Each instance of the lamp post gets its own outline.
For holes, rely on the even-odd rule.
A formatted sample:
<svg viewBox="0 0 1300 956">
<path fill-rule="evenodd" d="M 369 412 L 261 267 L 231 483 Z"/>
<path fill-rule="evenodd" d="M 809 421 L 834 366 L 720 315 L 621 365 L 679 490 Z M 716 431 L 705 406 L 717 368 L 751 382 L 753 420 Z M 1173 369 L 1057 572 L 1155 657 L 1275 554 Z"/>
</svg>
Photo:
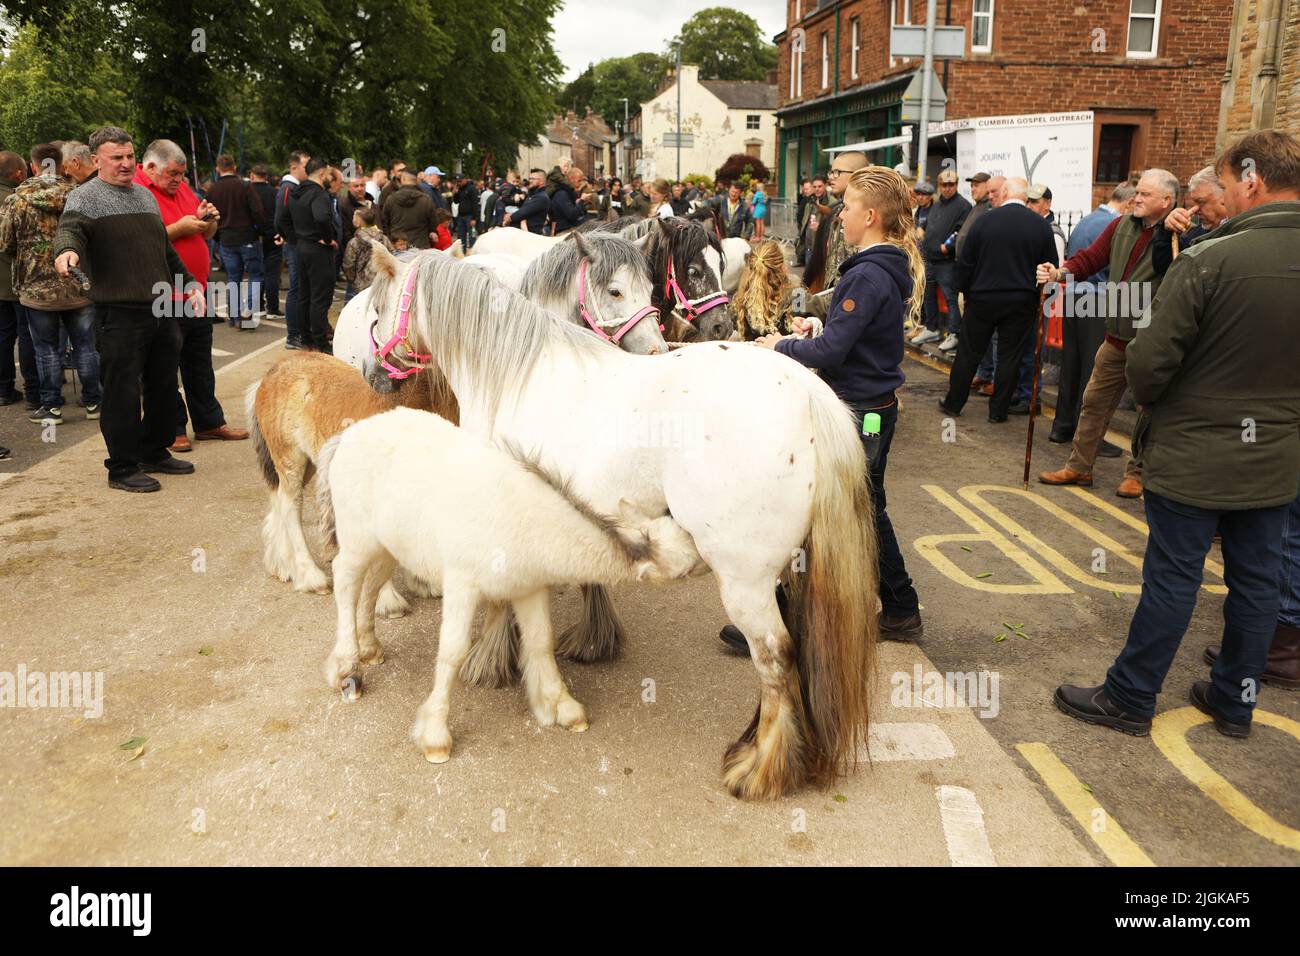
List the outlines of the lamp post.
<svg viewBox="0 0 1300 956">
<path fill-rule="evenodd" d="M 680 37 L 676 43 L 676 71 L 675 78 L 677 89 L 676 130 L 676 181 L 681 182 L 681 102 L 682 88 L 681 65 L 681 42 Z"/>
<path fill-rule="evenodd" d="M 622 179 L 627 179 L 627 147 L 623 138 L 627 135 L 629 115 L 629 98 L 623 96 L 622 100 L 624 107 L 624 115 L 620 138 L 620 144 L 622 148 L 622 160 L 620 166 L 620 175 Z"/>
</svg>

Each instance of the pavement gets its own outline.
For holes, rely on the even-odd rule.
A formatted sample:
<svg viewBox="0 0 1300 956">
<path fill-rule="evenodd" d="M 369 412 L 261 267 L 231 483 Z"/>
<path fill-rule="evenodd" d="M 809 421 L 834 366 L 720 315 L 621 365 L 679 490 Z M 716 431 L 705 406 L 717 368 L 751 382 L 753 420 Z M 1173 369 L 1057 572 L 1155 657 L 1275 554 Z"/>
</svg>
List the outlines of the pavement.
<svg viewBox="0 0 1300 956">
<path fill-rule="evenodd" d="M 69 409 L 52 445 L 22 418 L 0 415 L 0 433 L 16 454 L 0 477 L 0 574 L 6 582 L 0 675 L 88 674 L 80 706 L 0 706 L 0 864 L 415 864 L 1294 865 L 1300 861 L 1300 789 L 1294 785 L 1300 696 L 1264 688 L 1254 737 L 1230 742 L 1188 711 L 1186 688 L 1204 673 L 1200 646 L 1217 638 L 1223 593 L 1207 589 L 1161 699 L 1156 735 L 1135 739 L 1064 718 L 1049 700 L 1056 683 L 1098 681 L 1122 643 L 1140 579 L 1141 504 L 1113 498 L 1123 461 L 1101 461 L 1092 491 L 1020 487 L 1025 420 L 989 426 L 975 397 L 966 416 L 947 422 L 934 406 L 945 380 L 918 355 L 908 363 L 902 415 L 890 462 L 890 509 L 925 608 L 926 636 L 917 644 L 881 644 L 872 746 L 858 770 L 828 791 L 806 789 L 769 804 L 737 802 L 720 785 L 721 754 L 749 721 L 758 694 L 754 668 L 716 639 L 724 615 L 711 576 L 661 588 L 629 584 L 612 590 L 630 637 L 621 660 L 591 665 L 560 662 L 573 695 L 588 707 L 592 727 L 583 735 L 536 727 L 519 689 L 457 688 L 451 708 L 456 747 L 449 764 L 428 765 L 407 735 L 432 679 L 440 601 L 419 601 L 412 616 L 378 625 L 388 661 L 365 672 L 365 695 L 349 703 L 326 687 L 320 668 L 333 643 L 333 596 L 300 594 L 264 573 L 258 532 L 267 502 L 250 443 L 199 443 L 194 476 L 164 477 L 162 493 L 136 496 L 107 490 L 99 432 Z M 278 330 L 266 325 L 252 333 L 218 327 L 214 350 L 219 395 L 231 424 L 243 425 L 242 392 L 284 353 Z M 554 604 L 559 629 L 577 617 L 577 592 L 564 592 Z M 956 700 L 932 692 L 943 678 L 984 692 Z M 1046 443 L 1044 422 L 1036 462 L 1053 466 L 1065 451 Z M 102 674 L 102 714 L 92 703 Z"/>
</svg>

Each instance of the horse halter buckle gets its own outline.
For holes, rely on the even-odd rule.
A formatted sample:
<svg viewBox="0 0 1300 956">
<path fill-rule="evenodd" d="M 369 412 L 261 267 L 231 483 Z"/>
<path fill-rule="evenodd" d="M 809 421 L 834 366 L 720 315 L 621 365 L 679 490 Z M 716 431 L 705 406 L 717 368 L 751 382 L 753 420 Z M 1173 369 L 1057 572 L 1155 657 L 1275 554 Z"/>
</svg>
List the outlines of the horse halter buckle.
<svg viewBox="0 0 1300 956">
<path fill-rule="evenodd" d="M 375 357 L 386 371 L 390 379 L 402 380 L 427 368 L 432 358 L 432 354 L 418 353 L 408 339 L 410 312 L 414 290 L 414 284 L 421 259 L 416 258 L 408 272 L 399 300 L 398 323 L 395 334 L 381 347 L 375 335 L 379 319 L 371 323 L 369 333 Z M 410 367 L 403 369 L 393 366 L 388 360 L 390 355 Z M 399 344 L 406 350 L 407 356 L 395 354 L 394 350 Z"/>
<path fill-rule="evenodd" d="M 579 305 L 581 317 L 595 333 L 607 342 L 618 345 L 623 336 L 645 317 L 652 315 L 659 316 L 659 310 L 652 306 L 645 306 L 637 312 L 612 335 L 606 333 L 592 317 L 586 306 L 586 274 L 588 261 L 585 257 L 580 260 L 579 271 Z M 663 330 L 662 323 L 659 331 Z"/>
</svg>

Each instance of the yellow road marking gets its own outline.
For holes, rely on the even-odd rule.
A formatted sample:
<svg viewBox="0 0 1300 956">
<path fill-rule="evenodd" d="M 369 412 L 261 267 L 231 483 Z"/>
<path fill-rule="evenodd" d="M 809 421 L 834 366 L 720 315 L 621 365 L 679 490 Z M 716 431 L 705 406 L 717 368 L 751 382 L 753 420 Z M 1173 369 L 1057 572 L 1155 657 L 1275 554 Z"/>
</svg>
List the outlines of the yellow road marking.
<svg viewBox="0 0 1300 956">
<path fill-rule="evenodd" d="M 1149 536 L 1149 528 L 1144 522 L 1092 493 L 1076 486 L 1067 486 L 1067 490 L 1116 519 L 1141 533 L 1144 537 Z M 1223 566 L 1206 556 L 1204 568 L 1221 579 L 1223 578 Z M 1222 585 L 1202 584 L 1202 588 L 1211 593 L 1228 594 L 1227 586 Z"/>
<path fill-rule="evenodd" d="M 1065 575 L 1083 584 L 1102 590 L 1136 594 L 1141 592 L 1141 584 L 1121 584 L 1101 579 L 1082 569 L 983 498 L 988 492 L 1002 492 L 1022 497 L 1036 504 L 1081 534 L 1135 567 L 1142 568 L 1142 558 L 1134 555 L 1122 544 L 1039 494 L 1019 488 L 987 484 L 966 486 L 959 490 L 959 494 L 993 519 L 1005 529 L 1043 557 Z"/>
<path fill-rule="evenodd" d="M 1154 863 L 1127 834 L 1116 820 L 1108 814 L 1045 743 L 1020 743 L 1016 748 L 1043 780 L 1059 801 L 1114 865 L 1153 867 Z"/>
<path fill-rule="evenodd" d="M 1154 719 L 1151 730 L 1152 740 L 1165 756 L 1184 776 L 1237 821 L 1258 835 L 1286 848 L 1300 852 L 1300 831 L 1280 823 L 1252 802 L 1194 752 L 1186 738 L 1187 732 L 1193 727 L 1210 722 L 1212 718 L 1189 706 L 1161 713 Z M 1256 707 L 1253 717 L 1254 723 L 1272 727 L 1289 734 L 1300 742 L 1300 722 Z"/>
<path fill-rule="evenodd" d="M 1010 594 L 1057 594 L 1072 593 L 1072 589 L 975 513 L 938 485 L 922 485 L 923 488 L 975 530 L 974 534 L 968 533 L 924 536 L 913 542 L 916 549 L 947 577 L 963 586 L 988 592 Z M 1032 584 L 996 584 L 977 579 L 966 573 L 942 553 L 939 547 L 942 543 L 983 541 L 991 543 L 1008 558 L 1019 566 L 1038 583 Z"/>
</svg>

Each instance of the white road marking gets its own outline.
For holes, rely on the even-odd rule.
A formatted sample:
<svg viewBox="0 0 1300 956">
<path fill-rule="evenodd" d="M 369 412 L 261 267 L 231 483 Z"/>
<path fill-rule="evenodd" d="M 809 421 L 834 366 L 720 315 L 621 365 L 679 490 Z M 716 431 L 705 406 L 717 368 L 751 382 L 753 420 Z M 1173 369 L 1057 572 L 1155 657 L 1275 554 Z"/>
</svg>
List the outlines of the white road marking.
<svg viewBox="0 0 1300 956">
<path fill-rule="evenodd" d="M 214 357 L 228 357 L 233 355 L 233 352 L 228 351 L 214 347 L 212 347 L 211 352 Z"/>
<path fill-rule="evenodd" d="M 7 480 L 11 478 L 16 477 L 18 473 L 14 472 L 7 472 L 3 473 L 0 473 L 0 484 Z"/>
<path fill-rule="evenodd" d="M 951 741 L 943 731 L 934 724 L 897 722 L 873 724 L 869 731 L 868 747 L 869 759 L 873 761 L 926 760 L 938 760 L 955 756 L 955 750 Z"/>
<path fill-rule="evenodd" d="M 973 792 L 965 788 L 952 786 L 938 786 L 936 792 L 950 859 L 953 866 L 972 866 L 989 867 L 997 865 L 990 846 L 984 824 L 983 813 Z"/>
<path fill-rule="evenodd" d="M 277 339 L 259 348 L 228 363 L 215 370 L 215 374 L 219 375 L 232 369 L 272 349 L 279 348 L 283 348 L 284 343 L 282 339 Z"/>
</svg>

